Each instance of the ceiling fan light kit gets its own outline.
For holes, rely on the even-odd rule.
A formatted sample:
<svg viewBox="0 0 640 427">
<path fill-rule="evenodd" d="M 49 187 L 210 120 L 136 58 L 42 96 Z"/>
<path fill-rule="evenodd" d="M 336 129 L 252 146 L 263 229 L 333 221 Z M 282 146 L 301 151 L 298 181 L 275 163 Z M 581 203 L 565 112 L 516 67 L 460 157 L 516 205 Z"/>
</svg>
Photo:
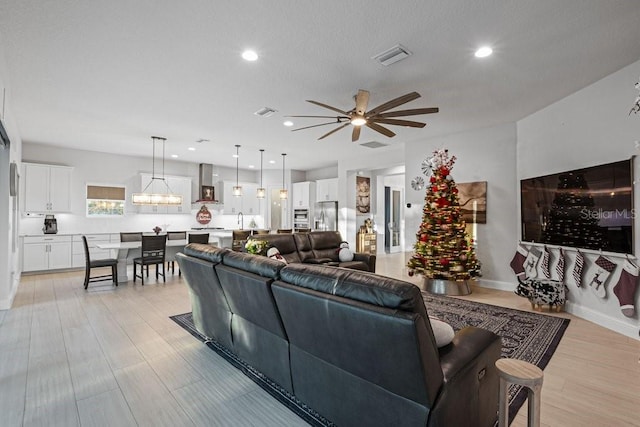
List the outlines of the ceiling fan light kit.
<svg viewBox="0 0 640 427">
<path fill-rule="evenodd" d="M 429 114 L 436 113 L 440 110 L 437 107 L 390 111 L 399 106 L 419 98 L 420 94 L 414 92 L 395 98 L 372 109 L 367 111 L 370 93 L 368 91 L 360 89 L 355 97 L 355 107 L 348 112 L 317 101 L 307 100 L 308 102 L 330 110 L 340 114 L 336 116 L 303 116 L 297 115 L 288 117 L 309 118 L 323 118 L 334 119 L 329 122 L 298 128 L 291 131 L 296 131 L 333 124 L 338 124 L 339 126 L 317 139 L 323 139 L 352 124 L 352 141 L 357 142 L 360 136 L 362 126 L 365 126 L 388 137 L 394 137 L 395 133 L 381 124 L 399 126 L 421 128 L 425 127 L 426 123 L 402 119 L 396 119 L 395 117 Z"/>
</svg>

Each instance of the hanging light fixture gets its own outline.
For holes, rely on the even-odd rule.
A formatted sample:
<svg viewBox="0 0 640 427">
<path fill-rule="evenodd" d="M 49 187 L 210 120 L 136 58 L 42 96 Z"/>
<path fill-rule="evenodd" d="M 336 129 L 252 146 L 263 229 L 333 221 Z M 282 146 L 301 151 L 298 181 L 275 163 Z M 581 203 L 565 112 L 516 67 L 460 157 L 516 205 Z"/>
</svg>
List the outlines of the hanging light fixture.
<svg viewBox="0 0 640 427">
<path fill-rule="evenodd" d="M 263 186 L 263 157 L 264 149 L 260 149 L 261 160 L 260 175 L 260 187 L 256 189 L 258 190 L 256 195 L 258 199 L 264 199 L 266 194 L 266 190 Z"/>
<path fill-rule="evenodd" d="M 237 197 L 242 196 L 242 187 L 239 185 L 238 180 L 238 171 L 239 153 L 239 149 L 240 145 L 235 144 L 236 150 L 236 156 L 235 154 L 236 160 L 236 186 L 233 187 L 233 196 Z"/>
<path fill-rule="evenodd" d="M 286 153 L 282 153 L 283 163 L 283 167 L 282 174 L 283 178 L 282 183 L 282 188 L 280 191 L 280 199 L 284 200 L 288 198 L 288 193 L 285 184 L 285 159 Z"/>
<path fill-rule="evenodd" d="M 165 144 L 166 138 L 162 137 L 152 136 L 153 147 L 152 166 L 152 176 L 151 180 L 143 190 L 141 193 L 132 193 L 132 203 L 135 205 L 180 205 L 184 202 L 182 196 L 177 194 L 173 194 L 165 178 L 164 173 Z M 162 177 L 157 177 L 155 174 L 155 160 L 156 142 L 161 140 L 162 144 Z M 167 190 L 166 193 L 159 193 L 147 192 L 152 183 L 157 180 L 162 181 Z"/>
</svg>

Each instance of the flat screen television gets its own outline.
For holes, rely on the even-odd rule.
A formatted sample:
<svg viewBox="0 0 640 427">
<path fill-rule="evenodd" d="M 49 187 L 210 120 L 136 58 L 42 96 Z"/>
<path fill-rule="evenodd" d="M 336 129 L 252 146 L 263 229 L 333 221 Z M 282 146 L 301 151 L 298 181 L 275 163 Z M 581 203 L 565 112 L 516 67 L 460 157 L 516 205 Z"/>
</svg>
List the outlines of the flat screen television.
<svg viewBox="0 0 640 427">
<path fill-rule="evenodd" d="M 570 171 L 521 180 L 521 229 L 522 241 L 633 254 L 633 156 L 631 159 Z"/>
</svg>

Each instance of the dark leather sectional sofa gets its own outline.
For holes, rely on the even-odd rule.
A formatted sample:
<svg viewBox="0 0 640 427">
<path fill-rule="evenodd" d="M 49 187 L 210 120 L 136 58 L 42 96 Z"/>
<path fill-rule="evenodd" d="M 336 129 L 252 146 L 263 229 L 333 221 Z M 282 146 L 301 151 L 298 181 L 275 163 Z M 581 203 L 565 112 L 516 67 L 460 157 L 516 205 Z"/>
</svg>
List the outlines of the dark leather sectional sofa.
<svg viewBox="0 0 640 427">
<path fill-rule="evenodd" d="M 499 382 L 494 362 L 500 357 L 501 341 L 497 335 L 482 329 L 469 327 L 457 332 L 451 344 L 438 350 L 419 289 L 413 284 L 371 273 L 337 267 L 299 263 L 286 264 L 263 257 L 199 244 L 190 244 L 176 257 L 190 290 L 195 327 L 204 335 L 218 342 L 338 426 L 492 426 L 497 418 Z"/>
<path fill-rule="evenodd" d="M 337 231 L 315 231 L 311 232 L 286 234 L 275 234 L 255 235 L 250 237 L 253 239 L 267 241 L 269 245 L 277 248 L 282 256 L 290 263 L 324 264 L 341 267 L 366 271 L 375 272 L 376 256 L 364 253 L 354 253 L 354 257 L 352 261 L 340 262 L 338 252 L 340 245 L 343 241 L 341 234 Z"/>
</svg>

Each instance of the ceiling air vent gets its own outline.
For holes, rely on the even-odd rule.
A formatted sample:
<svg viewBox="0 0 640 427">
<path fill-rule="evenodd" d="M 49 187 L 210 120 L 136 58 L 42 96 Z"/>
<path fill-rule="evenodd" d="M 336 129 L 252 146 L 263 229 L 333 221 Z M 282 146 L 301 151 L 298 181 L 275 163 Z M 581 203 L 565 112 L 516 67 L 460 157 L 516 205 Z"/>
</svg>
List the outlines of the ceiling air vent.
<svg viewBox="0 0 640 427">
<path fill-rule="evenodd" d="M 399 44 L 379 54 L 372 57 L 376 61 L 385 66 L 388 66 L 409 57 L 413 53 L 401 45 Z"/>
<path fill-rule="evenodd" d="M 259 110 L 253 113 L 256 115 L 262 117 L 268 117 L 274 114 L 277 110 L 268 107 L 264 107 Z"/>
<path fill-rule="evenodd" d="M 370 141 L 359 145 L 364 146 L 370 148 L 378 148 L 383 147 L 389 145 L 376 141 Z"/>
</svg>

